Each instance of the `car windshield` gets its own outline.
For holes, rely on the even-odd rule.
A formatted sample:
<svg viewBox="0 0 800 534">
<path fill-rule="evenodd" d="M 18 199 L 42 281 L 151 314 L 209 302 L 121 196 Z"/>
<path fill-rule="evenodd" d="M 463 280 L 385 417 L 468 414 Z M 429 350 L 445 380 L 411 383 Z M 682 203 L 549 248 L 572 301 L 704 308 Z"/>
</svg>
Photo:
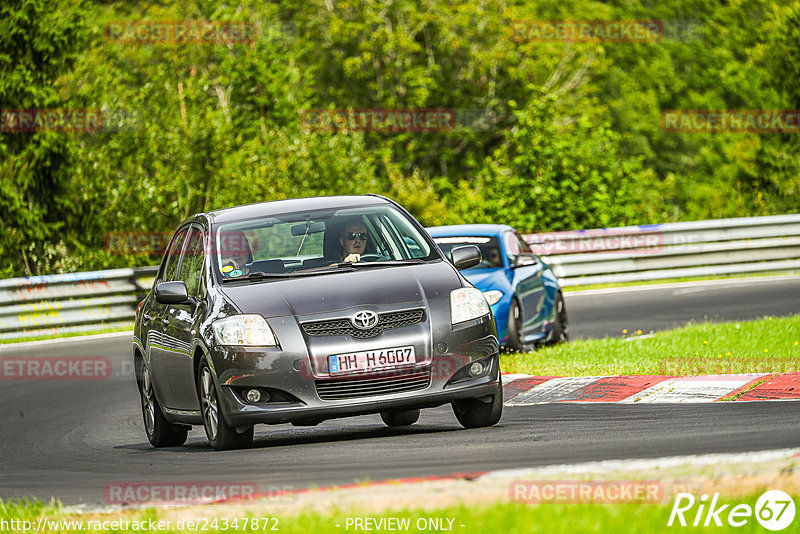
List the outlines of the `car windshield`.
<svg viewBox="0 0 800 534">
<path fill-rule="evenodd" d="M 289 213 L 229 223 L 221 225 L 215 231 L 216 265 L 224 281 L 248 278 L 277 278 L 318 274 L 346 268 L 412 264 L 439 258 L 433 246 L 405 214 L 391 206 L 380 205 L 367 207 L 331 209 Z"/>
<path fill-rule="evenodd" d="M 481 250 L 482 259 L 480 263 L 472 268 L 494 268 L 503 267 L 503 263 L 500 250 L 500 243 L 497 237 L 480 236 L 460 237 L 437 237 L 433 239 L 439 246 L 450 261 L 452 261 L 451 250 L 461 246 L 472 245 L 476 246 Z"/>
</svg>

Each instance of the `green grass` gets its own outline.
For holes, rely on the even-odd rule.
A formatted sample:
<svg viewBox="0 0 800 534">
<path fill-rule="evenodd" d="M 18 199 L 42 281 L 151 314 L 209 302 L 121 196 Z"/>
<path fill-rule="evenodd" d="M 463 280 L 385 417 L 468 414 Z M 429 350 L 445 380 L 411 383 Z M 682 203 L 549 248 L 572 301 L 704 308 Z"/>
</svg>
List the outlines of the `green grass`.
<svg viewBox="0 0 800 534">
<path fill-rule="evenodd" d="M 0 344 L 9 344 L 33 341 L 73 337 L 92 335 L 110 333 L 130 331 L 132 332 L 133 328 L 133 324 L 132 320 L 129 326 L 123 326 L 112 328 L 97 328 L 99 329 L 80 332 L 69 332 L 52 335 L 32 336 L 13 339 L 0 339 Z"/>
<path fill-rule="evenodd" d="M 667 525 L 672 507 L 671 497 L 666 503 L 652 504 L 541 504 L 535 505 L 511 502 L 473 506 L 460 505 L 431 510 L 397 510 L 378 514 L 334 509 L 328 513 L 307 512 L 296 516 L 282 517 L 276 513 L 277 522 L 264 520 L 270 513 L 256 514 L 252 517 L 260 518 L 259 525 L 268 524 L 267 532 L 274 531 L 296 534 L 315 534 L 333 532 L 363 532 L 346 523 L 348 518 L 409 518 L 411 527 L 406 532 L 425 532 L 436 531 L 417 529 L 417 521 L 444 518 L 444 525 L 448 525 L 447 519 L 452 519 L 452 533 L 498 533 L 509 534 L 538 532 L 603 533 L 615 532 L 636 533 L 662 532 L 670 530 Z M 40 516 L 50 519 L 64 519 L 65 515 L 57 506 L 34 503 L 0 503 L 0 519 L 7 521 L 12 519 L 29 521 L 36 525 Z M 672 528 L 679 530 L 726 532 L 766 532 L 753 517 L 748 518 L 748 524 L 734 529 L 725 524 L 727 513 L 736 504 L 745 503 L 754 507 L 758 494 L 746 498 L 720 498 L 719 504 L 731 504 L 720 516 L 723 527 L 712 526 L 707 528 L 691 526 L 698 505 L 684 515 L 690 526 L 683 528 L 674 523 Z M 158 520 L 160 516 L 156 509 L 134 512 L 126 512 L 96 516 L 70 516 L 74 520 Z M 203 532 L 255 532 L 247 528 L 222 530 L 218 519 L 217 528 L 213 528 L 213 508 L 208 508 L 209 512 L 206 517 L 191 515 L 206 522 Z M 101 532 L 86 528 L 80 529 L 51 529 L 47 532 Z M 185 532 L 190 529 L 177 530 L 173 527 L 156 532 Z M 139 531 L 132 528 L 111 529 L 110 531 L 123 532 Z M 800 495 L 793 495 L 795 503 Z"/>
<path fill-rule="evenodd" d="M 698 281 L 715 280 L 723 280 L 745 278 L 757 278 L 773 276 L 799 275 L 800 271 L 768 271 L 770 272 L 750 273 L 744 273 L 724 275 L 714 275 L 691 277 L 680 277 L 663 279 L 639 281 L 610 283 L 594 284 L 575 286 L 567 286 L 562 289 L 566 292 L 572 292 L 585 290 L 624 287 L 640 286 Z"/>
<path fill-rule="evenodd" d="M 501 369 L 506 372 L 540 375 L 575 376 L 642 374 L 671 375 L 683 376 L 758 372 L 762 373 L 800 371 L 800 315 L 783 318 L 766 318 L 754 321 L 716 324 L 700 323 L 669 331 L 660 332 L 651 337 L 644 337 L 636 332 L 621 333 L 619 338 L 577 341 L 524 354 L 502 354 Z"/>
</svg>

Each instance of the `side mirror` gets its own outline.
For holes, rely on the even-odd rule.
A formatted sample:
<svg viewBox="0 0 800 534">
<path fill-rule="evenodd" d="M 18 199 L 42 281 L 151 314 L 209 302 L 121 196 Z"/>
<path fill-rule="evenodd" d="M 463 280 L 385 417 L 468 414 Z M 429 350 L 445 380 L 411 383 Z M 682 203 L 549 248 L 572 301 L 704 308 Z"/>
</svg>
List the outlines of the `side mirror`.
<svg viewBox="0 0 800 534">
<path fill-rule="evenodd" d="M 170 282 L 162 282 L 156 285 L 155 290 L 155 298 L 158 303 L 165 304 L 179 304 L 190 303 L 190 299 L 188 295 L 187 287 L 183 281 L 172 281 Z"/>
<path fill-rule="evenodd" d="M 467 245 L 451 249 L 452 264 L 459 270 L 467 269 L 479 264 L 482 258 L 480 250 L 476 245 Z"/>
<path fill-rule="evenodd" d="M 538 261 L 535 255 L 529 254 L 519 254 L 512 265 L 512 267 L 519 267 L 533 265 L 537 265 Z"/>
</svg>

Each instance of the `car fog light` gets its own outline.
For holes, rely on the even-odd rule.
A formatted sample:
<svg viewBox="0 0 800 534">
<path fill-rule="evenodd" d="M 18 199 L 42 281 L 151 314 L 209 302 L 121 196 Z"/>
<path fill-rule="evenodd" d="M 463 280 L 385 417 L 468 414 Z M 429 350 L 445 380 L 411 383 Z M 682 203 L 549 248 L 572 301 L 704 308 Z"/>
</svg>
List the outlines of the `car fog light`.
<svg viewBox="0 0 800 534">
<path fill-rule="evenodd" d="M 259 402 L 261 399 L 261 393 L 259 390 L 255 389 L 251 389 L 247 391 L 246 396 L 247 401 L 253 403 Z"/>
<path fill-rule="evenodd" d="M 484 366 L 479 362 L 475 362 L 473 363 L 472 363 L 469 369 L 469 373 L 474 377 L 480 376 L 484 371 Z"/>
</svg>

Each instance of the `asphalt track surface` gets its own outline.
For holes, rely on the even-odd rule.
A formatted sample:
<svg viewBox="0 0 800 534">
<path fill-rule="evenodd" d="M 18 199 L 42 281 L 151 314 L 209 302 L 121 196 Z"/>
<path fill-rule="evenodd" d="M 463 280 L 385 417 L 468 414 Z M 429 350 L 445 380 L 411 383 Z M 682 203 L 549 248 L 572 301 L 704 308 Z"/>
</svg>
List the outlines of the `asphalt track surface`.
<svg viewBox="0 0 800 534">
<path fill-rule="evenodd" d="M 708 281 L 608 289 L 565 293 L 565 302 L 570 323 L 570 334 L 573 339 L 621 336 L 623 328 L 633 333 L 640 329 L 644 333 L 669 329 L 684 325 L 690 322 L 752 320 L 767 316 L 786 316 L 800 313 L 800 276 L 782 276 Z"/>
<path fill-rule="evenodd" d="M 762 402 L 680 405 L 556 404 L 506 408 L 501 422 L 495 428 L 462 430 L 448 406 L 424 411 L 419 423 L 407 429 L 388 429 L 377 415 L 328 421 L 314 428 L 257 425 L 253 449 L 217 452 L 208 447 L 202 428 L 193 429 L 185 446 L 155 450 L 147 442 L 142 425 L 139 400 L 130 365 L 130 336 L 117 336 L 89 340 L 68 340 L 0 348 L 0 356 L 104 356 L 112 359 L 113 371 L 110 379 L 81 381 L 64 380 L 0 381 L 0 498 L 35 497 L 46 501 L 55 496 L 67 504 L 103 505 L 105 484 L 124 482 L 247 482 L 257 484 L 260 491 L 284 490 L 364 481 L 601 460 L 748 451 L 800 446 L 800 422 L 794 402 Z M 681 314 L 690 318 L 709 312 L 714 319 L 744 319 L 756 316 L 797 313 L 799 283 L 795 282 L 778 285 L 778 290 L 762 285 L 757 292 L 738 286 L 724 300 L 717 290 L 699 292 L 721 304 L 718 308 L 697 309 L 686 303 Z M 627 299 L 642 306 L 636 316 L 641 328 L 660 328 L 687 320 L 668 314 L 673 305 L 655 306 L 670 295 L 651 290 L 626 292 Z M 621 325 L 610 320 L 614 313 L 630 313 L 631 305 L 613 298 L 597 317 L 596 325 L 586 324 L 586 297 L 570 297 L 573 328 L 583 335 Z M 770 305 L 753 302 L 754 294 L 770 300 Z M 643 321 L 650 311 L 657 317 L 647 324 Z M 752 307 L 755 311 L 736 310 L 744 306 Z M 738 300 L 738 308 L 725 303 Z"/>
</svg>

